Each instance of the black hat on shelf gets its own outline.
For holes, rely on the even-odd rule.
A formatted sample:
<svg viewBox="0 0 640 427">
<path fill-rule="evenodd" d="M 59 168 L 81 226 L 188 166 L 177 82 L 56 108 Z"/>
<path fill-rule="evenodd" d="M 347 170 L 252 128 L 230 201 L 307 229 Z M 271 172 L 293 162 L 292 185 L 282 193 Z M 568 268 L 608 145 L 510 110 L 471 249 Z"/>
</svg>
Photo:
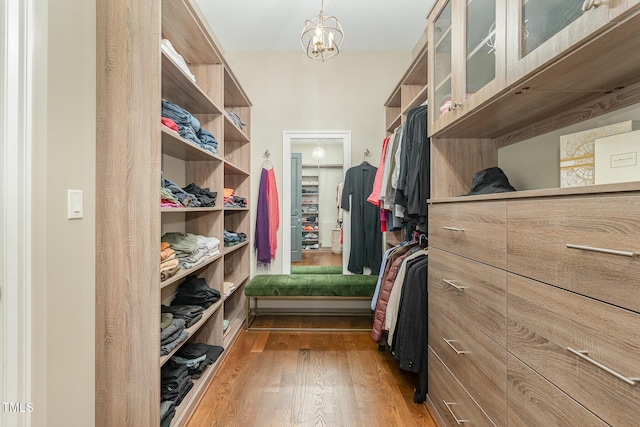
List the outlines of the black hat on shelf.
<svg viewBox="0 0 640 427">
<path fill-rule="evenodd" d="M 472 181 L 470 191 L 466 195 L 475 195 L 497 193 L 504 192 L 517 191 L 514 187 L 510 185 L 508 178 L 499 167 L 492 167 L 480 171 L 475 174 Z"/>
</svg>

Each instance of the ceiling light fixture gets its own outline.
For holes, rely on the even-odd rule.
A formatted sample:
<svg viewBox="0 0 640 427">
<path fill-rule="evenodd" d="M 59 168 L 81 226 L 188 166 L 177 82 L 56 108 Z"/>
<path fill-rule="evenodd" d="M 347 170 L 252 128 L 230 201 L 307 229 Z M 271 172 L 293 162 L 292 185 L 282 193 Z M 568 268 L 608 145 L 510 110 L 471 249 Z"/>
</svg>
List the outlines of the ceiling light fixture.
<svg viewBox="0 0 640 427">
<path fill-rule="evenodd" d="M 317 142 L 317 147 L 312 150 L 312 157 L 317 160 L 323 159 L 325 156 L 325 150 L 321 147 L 320 146 L 320 139 L 318 139 Z"/>
<path fill-rule="evenodd" d="M 324 0 L 322 0 L 321 9 L 317 17 L 313 19 L 305 21 L 305 25 L 302 32 L 301 39 L 302 47 L 306 54 L 309 58 L 322 60 L 323 61 L 339 54 L 343 39 L 343 29 L 335 16 L 331 16 L 325 17 L 323 14 Z"/>
</svg>

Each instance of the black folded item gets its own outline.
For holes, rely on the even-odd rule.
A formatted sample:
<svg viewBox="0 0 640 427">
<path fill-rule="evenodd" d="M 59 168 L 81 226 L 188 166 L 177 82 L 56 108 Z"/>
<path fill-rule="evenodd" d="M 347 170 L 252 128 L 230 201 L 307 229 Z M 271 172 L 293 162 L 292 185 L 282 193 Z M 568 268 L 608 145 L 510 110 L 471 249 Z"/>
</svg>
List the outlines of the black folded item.
<svg viewBox="0 0 640 427">
<path fill-rule="evenodd" d="M 194 276 L 190 276 L 179 286 L 176 294 L 171 303 L 171 306 L 192 305 L 198 305 L 204 308 L 207 308 L 220 299 L 221 295 L 219 291 L 208 286 L 204 278 L 199 278 Z"/>
<path fill-rule="evenodd" d="M 495 193 L 515 191 L 517 190 L 511 186 L 507 177 L 499 167 L 493 167 L 479 171 L 475 174 L 473 178 L 470 191 L 466 195 L 474 195 Z"/>
<path fill-rule="evenodd" d="M 198 366 L 189 369 L 189 373 L 194 379 L 199 377 L 208 365 L 215 363 L 224 350 L 221 346 L 198 343 L 194 343 L 188 342 L 181 347 L 176 353 L 177 356 L 189 359 L 195 359 L 203 355 L 206 355 L 206 359 L 198 364 Z"/>
</svg>

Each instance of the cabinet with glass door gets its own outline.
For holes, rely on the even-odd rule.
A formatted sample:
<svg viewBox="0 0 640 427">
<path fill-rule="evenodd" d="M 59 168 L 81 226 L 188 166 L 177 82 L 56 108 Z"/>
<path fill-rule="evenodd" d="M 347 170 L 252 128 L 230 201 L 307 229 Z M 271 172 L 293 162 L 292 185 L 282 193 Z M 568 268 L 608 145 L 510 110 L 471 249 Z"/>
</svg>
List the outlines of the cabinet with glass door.
<svg viewBox="0 0 640 427">
<path fill-rule="evenodd" d="M 507 84 L 513 84 L 529 76 L 536 70 L 579 47 L 640 9 L 640 2 L 636 0 L 609 1 L 595 0 L 508 0 L 507 14 L 508 18 L 507 39 Z"/>
<path fill-rule="evenodd" d="M 504 0 L 441 0 L 436 3 L 429 20 L 429 97 L 430 101 L 429 124 L 430 134 L 435 134 L 488 100 L 505 88 L 505 29 L 506 5 Z"/>
</svg>

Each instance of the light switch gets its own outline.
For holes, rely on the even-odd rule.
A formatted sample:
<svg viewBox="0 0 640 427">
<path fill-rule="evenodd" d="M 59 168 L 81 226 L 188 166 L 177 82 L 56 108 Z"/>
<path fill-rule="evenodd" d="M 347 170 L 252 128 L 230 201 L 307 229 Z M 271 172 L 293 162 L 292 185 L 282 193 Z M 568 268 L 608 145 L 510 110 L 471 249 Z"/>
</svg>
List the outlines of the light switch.
<svg viewBox="0 0 640 427">
<path fill-rule="evenodd" d="M 78 219 L 83 218 L 83 191 L 79 190 L 67 190 L 68 195 L 67 199 L 68 205 L 68 210 L 67 219 Z"/>
</svg>

